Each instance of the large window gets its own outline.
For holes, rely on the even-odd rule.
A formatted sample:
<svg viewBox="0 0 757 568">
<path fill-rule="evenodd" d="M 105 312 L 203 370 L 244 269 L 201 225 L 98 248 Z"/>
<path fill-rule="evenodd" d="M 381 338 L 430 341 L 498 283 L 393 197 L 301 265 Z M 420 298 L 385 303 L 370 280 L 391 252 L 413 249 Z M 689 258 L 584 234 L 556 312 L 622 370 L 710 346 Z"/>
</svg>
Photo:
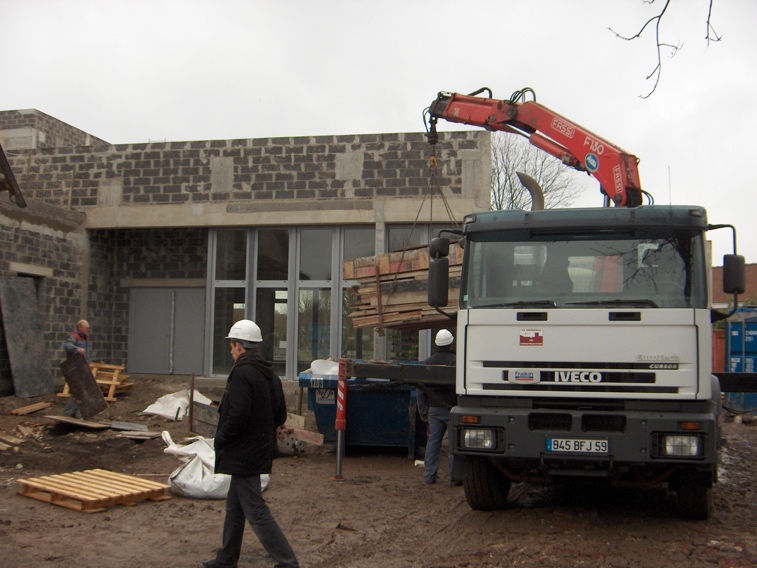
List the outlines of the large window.
<svg viewBox="0 0 757 568">
<path fill-rule="evenodd" d="M 287 337 L 288 319 L 288 290 L 276 288 L 258 288 L 256 292 L 256 301 L 255 320 L 261 329 L 263 341 L 260 347 L 261 355 L 267 360 L 272 362 L 277 373 L 281 376 L 286 376 Z"/>
<path fill-rule="evenodd" d="M 247 233 L 243 230 L 221 230 L 217 232 L 217 238 L 215 272 L 215 279 L 222 281 L 243 281 L 246 277 L 246 254 L 247 250 L 246 245 Z"/>
<path fill-rule="evenodd" d="M 213 359 L 212 372 L 216 375 L 224 375 L 230 371 L 233 360 L 230 354 L 229 340 L 224 339 L 235 322 L 246 318 L 245 290 L 241 288 L 216 288 L 214 295 L 214 311 L 216 315 L 213 327 Z"/>
<path fill-rule="evenodd" d="M 230 354 L 229 342 L 225 338 L 234 323 L 246 317 L 246 298 L 247 250 L 248 232 L 243 229 L 216 230 L 212 241 L 214 253 L 211 264 L 213 277 L 212 303 L 212 338 L 211 373 L 215 375 L 227 374 L 230 370 L 233 360 Z"/>
<path fill-rule="evenodd" d="M 209 311 L 211 315 L 210 360 L 208 372 L 217 377 L 228 373 L 233 363 L 225 337 L 233 323 L 244 318 L 252 319 L 260 326 L 263 337 L 261 352 L 265 359 L 272 362 L 281 378 L 296 379 L 299 373 L 309 368 L 313 360 L 344 356 L 364 360 L 374 358 L 376 336 L 374 327 L 355 327 L 350 315 L 355 297 L 352 290 L 357 281 L 342 279 L 342 265 L 344 261 L 376 254 L 376 232 L 373 226 L 356 227 L 328 227 L 228 229 L 211 231 L 211 261 L 209 265 Z M 389 331 L 377 341 L 386 341 L 387 358 L 412 361 L 419 358 L 419 332 Z M 387 226 L 387 239 L 393 243 L 389 248 L 423 245 L 428 241 L 428 225 L 408 226 Z"/>
<path fill-rule="evenodd" d="M 300 235 L 300 268 L 298 272 L 298 279 L 304 281 L 330 281 L 332 276 L 332 262 L 333 252 L 332 247 L 333 233 L 332 229 L 302 229 Z"/>
<path fill-rule="evenodd" d="M 350 316 L 354 302 L 356 301 L 356 294 L 349 288 L 343 289 L 342 316 L 342 339 L 340 355 L 354 359 L 361 360 L 374 359 L 374 340 L 375 326 L 355 327 Z"/>
<path fill-rule="evenodd" d="M 352 289 L 356 281 L 344 281 L 342 291 L 341 338 L 341 346 L 340 355 L 360 360 L 373 358 L 374 348 L 374 334 L 375 330 L 374 326 L 355 327 L 352 320 L 349 316 L 353 305 L 357 298 L 356 291 Z M 375 255 L 375 230 L 371 228 L 344 228 L 343 233 L 343 249 L 342 258 L 344 262 L 359 258 Z"/>
<path fill-rule="evenodd" d="M 331 346 L 331 289 L 306 288 L 300 290 L 298 301 L 298 331 L 297 340 L 298 344 L 297 373 L 301 372 L 309 368 L 315 359 L 325 359 L 332 355 Z"/>
<path fill-rule="evenodd" d="M 264 229 L 257 232 L 257 262 L 256 279 L 262 281 L 281 281 L 286 282 L 289 277 L 289 231 L 285 229 Z"/>
</svg>

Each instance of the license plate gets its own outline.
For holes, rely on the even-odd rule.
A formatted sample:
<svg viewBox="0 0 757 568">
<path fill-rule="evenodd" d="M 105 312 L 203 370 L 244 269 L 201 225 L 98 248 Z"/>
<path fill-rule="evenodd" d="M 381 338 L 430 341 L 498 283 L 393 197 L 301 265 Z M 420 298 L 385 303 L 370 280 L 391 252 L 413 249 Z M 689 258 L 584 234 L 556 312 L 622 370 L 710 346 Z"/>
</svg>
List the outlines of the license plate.
<svg viewBox="0 0 757 568">
<path fill-rule="evenodd" d="M 609 451 L 609 445 L 607 439 L 577 439 L 555 438 L 547 438 L 546 444 L 547 452 L 587 453 L 594 454 L 607 454 Z"/>
</svg>

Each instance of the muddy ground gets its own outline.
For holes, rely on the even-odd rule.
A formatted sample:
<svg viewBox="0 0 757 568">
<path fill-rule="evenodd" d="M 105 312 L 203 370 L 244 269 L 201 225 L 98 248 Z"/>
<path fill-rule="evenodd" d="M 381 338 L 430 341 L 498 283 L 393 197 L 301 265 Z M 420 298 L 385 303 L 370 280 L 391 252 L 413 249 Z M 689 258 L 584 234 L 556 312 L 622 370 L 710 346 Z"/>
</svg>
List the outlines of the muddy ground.
<svg viewBox="0 0 757 568">
<path fill-rule="evenodd" d="M 584 491 L 516 484 L 511 493 L 511 508 L 497 512 L 474 512 L 466 504 L 462 488 L 447 485 L 446 470 L 437 484 L 429 486 L 422 483 L 422 472 L 404 452 L 350 452 L 342 462 L 343 481 L 335 481 L 336 459 L 333 448 L 305 445 L 301 455 L 277 458 L 265 497 L 304 566 L 313 568 L 376 567 L 612 566 L 617 567 L 697 566 L 744 567 L 757 565 L 757 501 L 752 477 L 757 469 L 757 425 L 730 418 L 724 425 L 725 444 L 720 483 L 714 489 L 715 512 L 708 521 L 687 521 L 677 517 L 674 496 L 661 489 L 648 491 Z M 30 400 L 7 397 L 0 399 L 0 434 L 22 440 L 0 454 L 0 566 L 63 568 L 116 567 L 190 568 L 213 556 L 221 538 L 224 501 L 172 497 L 163 501 L 141 501 L 134 506 L 114 505 L 99 513 L 83 513 L 19 495 L 19 479 L 99 468 L 163 482 L 180 463 L 175 456 L 164 453 L 165 443 L 159 438 L 143 441 L 118 438 L 118 430 L 90 430 L 53 422 L 43 414 L 62 414 L 63 401 L 53 395 Z M 94 419 L 144 424 L 152 431 L 168 430 L 176 442 L 188 435 L 188 421 L 175 422 L 139 413 L 160 396 L 188 387 L 186 377 L 161 378 L 138 377 L 133 387 Z M 249 528 L 246 534 L 240 566 L 259 567 L 272 565 Z M 43 400 L 53 401 L 53 408 L 25 416 L 12 416 L 10 410 Z"/>
</svg>

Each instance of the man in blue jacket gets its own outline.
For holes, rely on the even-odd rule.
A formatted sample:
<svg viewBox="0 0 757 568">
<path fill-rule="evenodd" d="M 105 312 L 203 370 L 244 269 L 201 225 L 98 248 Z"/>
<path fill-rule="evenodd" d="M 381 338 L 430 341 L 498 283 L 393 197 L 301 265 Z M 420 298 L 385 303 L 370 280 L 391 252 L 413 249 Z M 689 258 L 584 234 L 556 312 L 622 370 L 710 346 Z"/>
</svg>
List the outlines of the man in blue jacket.
<svg viewBox="0 0 757 568">
<path fill-rule="evenodd" d="M 222 547 L 218 550 L 216 558 L 203 563 L 204 568 L 232 568 L 238 565 L 246 519 L 277 567 L 299 567 L 294 551 L 270 511 L 262 495 L 260 475 L 271 472 L 273 459 L 277 448 L 276 429 L 286 421 L 286 406 L 282 385 L 271 364 L 261 358 L 258 347 L 262 339 L 260 328 L 251 320 L 240 320 L 233 325 L 228 336 L 234 361 L 219 408 L 219 417 L 214 444 L 216 453 L 215 473 L 231 474 L 231 479 L 226 504 L 226 514 L 222 537 Z"/>
</svg>

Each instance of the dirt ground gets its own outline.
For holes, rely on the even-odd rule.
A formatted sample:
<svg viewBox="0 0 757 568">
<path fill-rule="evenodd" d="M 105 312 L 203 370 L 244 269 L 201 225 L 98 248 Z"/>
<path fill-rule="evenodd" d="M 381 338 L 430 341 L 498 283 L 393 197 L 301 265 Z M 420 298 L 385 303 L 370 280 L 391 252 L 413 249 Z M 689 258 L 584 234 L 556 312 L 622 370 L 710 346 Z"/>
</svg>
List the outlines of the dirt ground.
<svg viewBox="0 0 757 568">
<path fill-rule="evenodd" d="M 510 509 L 496 512 L 471 511 L 461 488 L 448 486 L 445 469 L 439 483 L 429 486 L 422 483 L 422 470 L 403 452 L 350 452 L 342 461 L 343 480 L 335 482 L 336 456 L 333 447 L 306 445 L 300 455 L 277 458 L 265 497 L 305 568 L 557 566 L 647 567 L 670 566 L 748 567 L 757 565 L 757 501 L 752 480 L 757 467 L 757 424 L 729 418 L 724 425 L 725 444 L 720 482 L 714 489 L 715 512 L 708 521 L 688 521 L 677 518 L 674 496 L 661 489 L 648 491 L 585 491 L 525 485 L 513 486 Z M 0 434 L 23 440 L 0 454 L 0 562 L 3 566 L 36 567 L 192 567 L 213 556 L 220 540 L 225 502 L 175 497 L 161 501 L 142 500 L 133 506 L 115 505 L 100 513 L 80 512 L 19 495 L 19 479 L 100 468 L 166 483 L 169 474 L 181 464 L 175 456 L 163 452 L 165 445 L 161 438 L 139 441 L 117 437 L 117 430 L 90 430 L 50 421 L 43 414 L 62 414 L 63 400 L 52 395 L 32 400 L 7 397 L 0 399 Z M 152 431 L 168 430 L 177 443 L 189 434 L 187 421 L 174 422 L 140 413 L 160 396 L 189 387 L 185 378 L 135 378 L 135 386 L 93 419 L 145 424 Z M 259 567 L 272 565 L 251 530 L 247 530 L 240 566 Z M 26 416 L 12 416 L 10 410 L 43 400 L 54 402 L 52 408 Z"/>
</svg>

